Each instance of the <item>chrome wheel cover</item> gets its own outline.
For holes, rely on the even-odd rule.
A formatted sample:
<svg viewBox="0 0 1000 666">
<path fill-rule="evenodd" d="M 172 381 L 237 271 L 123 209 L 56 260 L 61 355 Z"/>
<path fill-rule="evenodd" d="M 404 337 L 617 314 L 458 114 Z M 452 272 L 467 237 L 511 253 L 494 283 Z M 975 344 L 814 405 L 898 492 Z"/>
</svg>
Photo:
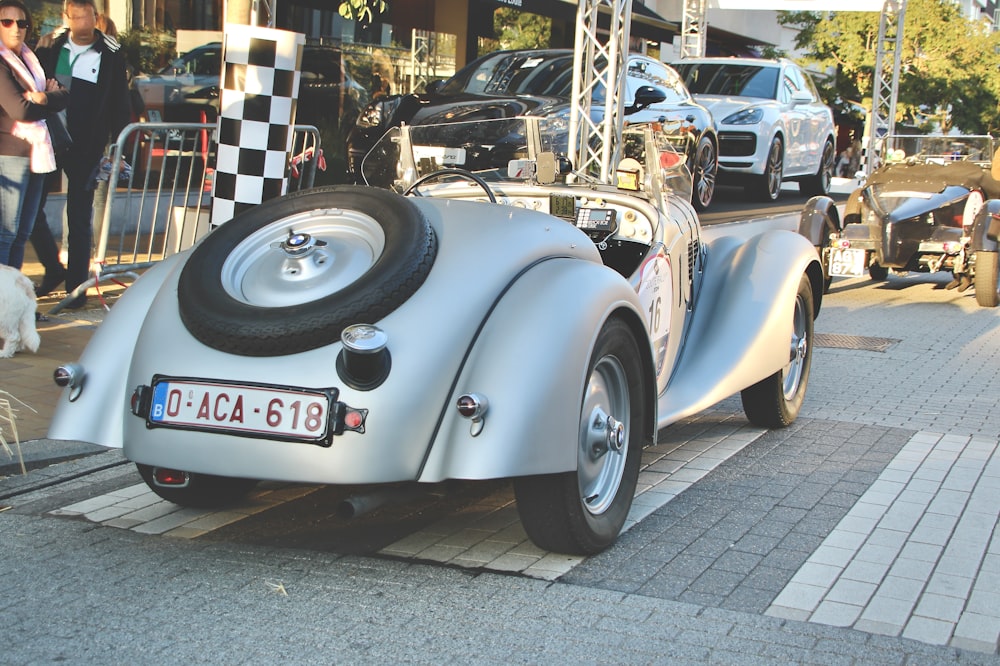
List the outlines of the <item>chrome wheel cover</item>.
<svg viewBox="0 0 1000 666">
<path fill-rule="evenodd" d="M 780 192 L 783 170 L 783 159 L 780 141 L 773 141 L 770 148 L 765 166 L 765 175 L 767 179 L 768 192 L 770 193 L 772 198 L 776 198 Z"/>
<path fill-rule="evenodd" d="M 825 193 L 829 193 L 832 182 L 835 158 L 833 144 L 826 142 L 820 167 L 820 175 L 822 190 Z"/>
<path fill-rule="evenodd" d="M 221 269 L 222 287 L 231 298 L 248 305 L 263 307 L 286 307 L 315 301 L 346 288 L 371 269 L 384 251 L 385 235 L 379 223 L 371 217 L 356 211 L 340 209 L 327 209 L 306 212 L 277 220 L 245 238 L 230 252 Z"/>
<path fill-rule="evenodd" d="M 700 203 L 704 207 L 710 204 L 715 190 L 717 171 L 717 161 L 713 144 L 709 142 L 702 147 L 697 156 L 695 182 L 695 195 Z"/>
<path fill-rule="evenodd" d="M 793 329 L 790 346 L 790 361 L 783 371 L 783 395 L 787 401 L 792 401 L 796 396 L 804 374 L 810 351 L 809 347 L 807 314 L 803 296 L 799 294 L 796 298 L 793 320 Z"/>
<path fill-rule="evenodd" d="M 578 479 L 581 501 L 590 514 L 599 515 L 608 510 L 613 503 L 622 480 L 628 452 L 628 437 L 630 429 L 630 399 L 626 373 L 620 361 L 614 356 L 605 356 L 599 360 L 591 372 L 584 395 L 581 415 L 578 457 Z"/>
</svg>

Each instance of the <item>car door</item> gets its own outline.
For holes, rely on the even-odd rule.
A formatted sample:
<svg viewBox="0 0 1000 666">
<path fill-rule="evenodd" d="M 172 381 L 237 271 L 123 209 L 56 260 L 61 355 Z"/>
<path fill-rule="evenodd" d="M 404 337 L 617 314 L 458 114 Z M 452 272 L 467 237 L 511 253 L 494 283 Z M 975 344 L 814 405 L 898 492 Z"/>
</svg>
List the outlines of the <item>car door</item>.
<svg viewBox="0 0 1000 666">
<path fill-rule="evenodd" d="M 779 101 L 785 129 L 785 156 L 784 171 L 786 176 L 799 175 L 803 172 L 807 159 L 806 154 L 809 148 L 809 118 L 808 107 L 800 102 L 803 81 L 800 76 L 796 76 L 796 70 L 791 66 L 783 68 L 778 91 Z"/>
<path fill-rule="evenodd" d="M 801 90 L 808 92 L 812 99 L 811 103 L 800 105 L 805 118 L 806 130 L 808 138 L 808 147 L 804 154 L 804 173 L 814 174 L 818 171 L 822 157 L 824 145 L 833 132 L 832 112 L 823 102 L 812 80 L 806 72 L 795 67 L 794 71 L 802 81 Z"/>
</svg>

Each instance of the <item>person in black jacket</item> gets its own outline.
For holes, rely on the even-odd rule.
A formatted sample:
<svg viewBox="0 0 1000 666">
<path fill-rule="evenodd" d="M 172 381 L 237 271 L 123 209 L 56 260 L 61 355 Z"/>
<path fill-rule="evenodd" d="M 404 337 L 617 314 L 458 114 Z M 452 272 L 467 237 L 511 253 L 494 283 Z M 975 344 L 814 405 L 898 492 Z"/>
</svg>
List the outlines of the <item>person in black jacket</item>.
<svg viewBox="0 0 1000 666">
<path fill-rule="evenodd" d="M 50 46 L 39 47 L 36 51 L 48 77 L 54 78 L 70 91 L 66 113 L 68 129 L 73 139 L 73 146 L 59 158 L 59 166 L 66 173 L 67 193 L 68 262 L 65 268 L 60 264 L 58 249 L 44 214 L 44 200 L 30 239 L 45 270 L 45 277 L 35 292 L 41 297 L 54 290 L 64 281 L 69 293 L 88 279 L 91 254 L 95 175 L 107 145 L 115 140 L 130 120 L 130 103 L 125 59 L 118 42 L 96 29 L 98 11 L 94 0 L 66 0 L 64 4 L 65 27 L 56 33 Z M 85 291 L 66 306 L 72 308 L 83 307 L 86 303 Z"/>
</svg>

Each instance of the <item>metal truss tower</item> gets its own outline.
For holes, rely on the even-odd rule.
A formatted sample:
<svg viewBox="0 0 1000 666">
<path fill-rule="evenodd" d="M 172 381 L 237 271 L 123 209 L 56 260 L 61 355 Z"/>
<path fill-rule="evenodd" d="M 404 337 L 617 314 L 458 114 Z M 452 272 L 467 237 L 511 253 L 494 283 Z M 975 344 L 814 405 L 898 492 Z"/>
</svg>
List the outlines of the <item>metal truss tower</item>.
<svg viewBox="0 0 1000 666">
<path fill-rule="evenodd" d="M 624 123 L 624 93 L 632 4 L 631 0 L 580 0 L 577 14 L 574 59 L 574 74 L 568 151 L 578 172 L 590 174 L 603 183 L 611 183 L 612 167 L 619 161 Z M 610 25 L 606 40 L 602 41 L 598 34 L 598 15 L 602 12 L 610 14 Z M 592 108 L 594 93 L 602 89 L 606 92 L 604 105 L 599 108 Z"/>
<path fill-rule="evenodd" d="M 704 57 L 706 51 L 707 7 L 707 0 L 684 0 L 683 17 L 681 31 L 681 44 L 680 59 Z"/>
<path fill-rule="evenodd" d="M 868 135 L 868 147 L 865 159 L 865 172 L 870 174 L 878 164 L 885 147 L 881 139 L 894 133 L 896 108 L 905 18 L 906 0 L 886 0 L 880 19 L 873 88 L 872 108 L 866 128 Z M 886 76 L 889 61 L 891 64 L 891 77 Z"/>
</svg>

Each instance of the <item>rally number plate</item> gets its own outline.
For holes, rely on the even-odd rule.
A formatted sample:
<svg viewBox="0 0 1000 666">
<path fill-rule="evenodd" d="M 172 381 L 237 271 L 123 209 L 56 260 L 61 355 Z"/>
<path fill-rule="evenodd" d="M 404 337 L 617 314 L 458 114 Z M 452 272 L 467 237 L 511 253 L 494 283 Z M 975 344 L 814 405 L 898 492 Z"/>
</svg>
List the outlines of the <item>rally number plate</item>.
<svg viewBox="0 0 1000 666">
<path fill-rule="evenodd" d="M 316 441 L 328 437 L 331 397 L 326 392 L 278 387 L 183 379 L 161 379 L 153 383 L 148 421 L 151 426 L 182 428 L 296 441 Z"/>
<path fill-rule="evenodd" d="M 831 250 L 829 273 L 832 276 L 849 276 L 860 277 L 864 275 L 865 271 L 865 258 L 866 252 L 861 249 L 847 249 L 835 248 Z"/>
</svg>

